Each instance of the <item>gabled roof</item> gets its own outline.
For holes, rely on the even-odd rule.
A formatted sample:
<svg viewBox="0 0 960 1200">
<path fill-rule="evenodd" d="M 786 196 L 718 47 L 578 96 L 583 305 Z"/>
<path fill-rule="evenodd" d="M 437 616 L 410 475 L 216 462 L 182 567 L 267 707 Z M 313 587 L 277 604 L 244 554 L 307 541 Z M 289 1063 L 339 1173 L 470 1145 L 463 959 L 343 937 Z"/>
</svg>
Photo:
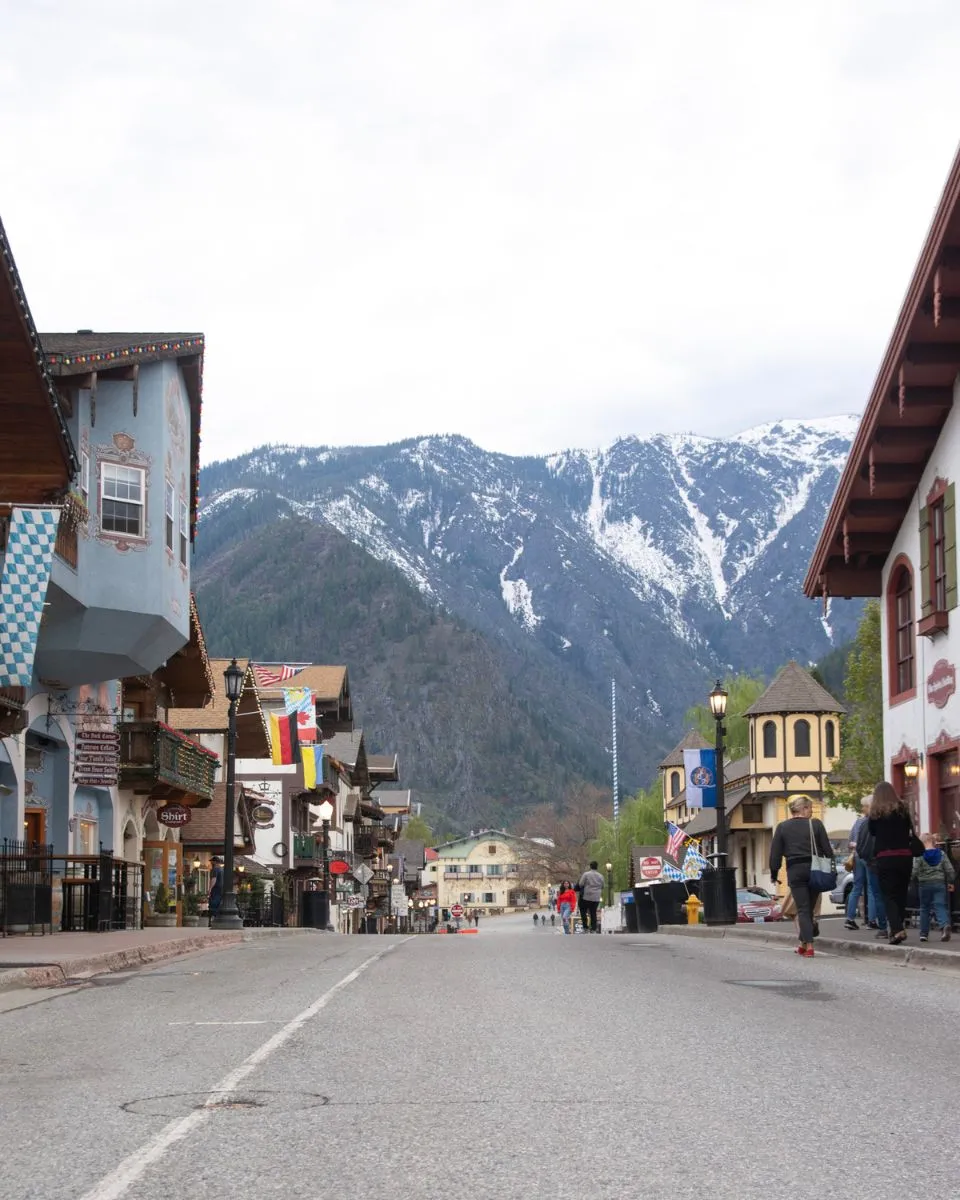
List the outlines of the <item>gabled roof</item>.
<svg viewBox="0 0 960 1200">
<path fill-rule="evenodd" d="M 764 693 L 746 711 L 745 716 L 772 714 L 823 713 L 842 713 L 845 708 L 803 668 L 794 660 L 781 669 Z"/>
<path fill-rule="evenodd" d="M 229 725 L 229 704 L 224 689 L 223 675 L 231 659 L 210 659 L 213 688 L 211 702 L 202 708 L 179 707 L 168 710 L 167 721 L 173 728 L 191 733 L 210 732 L 226 733 Z M 269 758 L 271 753 L 268 729 L 252 680 L 248 660 L 238 658 L 238 664 L 245 672 L 244 686 L 237 707 L 237 756 L 243 758 Z"/>
<path fill-rule="evenodd" d="M 684 827 L 684 832 L 691 837 L 696 837 L 716 830 L 717 824 L 717 809 L 712 807 L 701 809 Z M 751 792 L 748 784 L 725 792 L 725 810 L 728 815 L 738 807 Z"/>
<path fill-rule="evenodd" d="M 226 782 L 215 783 L 212 802 L 204 808 L 191 808 L 191 821 L 181 828 L 181 844 L 194 847 L 222 847 L 226 812 Z M 254 791 L 248 791 L 238 782 L 235 792 L 236 812 L 236 822 L 240 829 L 245 849 L 254 850 L 254 837 L 250 814 L 251 808 L 261 800 L 260 794 Z"/>
<path fill-rule="evenodd" d="M 881 571 L 910 508 L 911 500 L 953 405 L 954 382 L 960 370 L 960 151 L 952 166 L 830 507 L 803 584 L 806 596 L 879 596 L 881 589 Z"/>
<path fill-rule="evenodd" d="M 265 685 L 260 682 L 256 683 L 262 694 L 276 696 L 286 689 L 309 688 L 314 692 L 316 700 L 338 700 L 347 688 L 348 678 L 346 665 L 318 665 L 314 664 L 301 667 L 293 674 L 279 683 Z M 267 664 L 254 662 L 255 674 L 270 671 L 271 669 L 282 668 L 283 664 Z"/>
<path fill-rule="evenodd" d="M 370 754 L 367 759 L 368 769 L 372 781 L 378 782 L 396 782 L 399 778 L 399 761 L 398 754 Z M 392 798 L 400 796 L 400 792 L 388 792 L 380 794 L 380 804 L 384 806 L 384 796 Z M 397 807 L 397 802 L 394 798 L 391 807 Z M 406 793 L 409 803 L 409 792 Z"/>
<path fill-rule="evenodd" d="M 0 425 L 0 501 L 11 503 L 34 503 L 61 499 L 79 469 L 77 455 L 66 423 L 59 396 L 45 364 L 44 353 L 2 223 L 0 223 Z"/>
<path fill-rule="evenodd" d="M 201 708 L 211 703 L 216 688 L 194 596 L 190 596 L 190 639 L 154 674 L 170 689 L 171 697 L 179 708 Z"/>
<path fill-rule="evenodd" d="M 408 789 L 380 789 L 377 793 L 378 802 L 384 811 L 397 812 L 410 812 L 412 799 L 412 791 Z M 384 756 L 370 755 L 370 760 L 371 775 L 374 769 L 374 760 Z"/>
<path fill-rule="evenodd" d="M 48 371 L 56 378 L 74 378 L 74 387 L 82 377 L 94 374 L 99 378 L 134 378 L 138 366 L 161 360 L 177 360 L 184 380 L 190 406 L 191 502 L 191 541 L 195 537 L 199 487 L 199 457 L 204 337 L 203 333 L 163 333 L 107 332 L 82 330 L 71 333 L 45 333 L 40 336 Z"/>
<path fill-rule="evenodd" d="M 690 729 L 681 741 L 659 764 L 659 768 L 683 767 L 683 750 L 688 749 L 706 749 L 711 747 L 711 743 L 696 729 Z"/>
</svg>

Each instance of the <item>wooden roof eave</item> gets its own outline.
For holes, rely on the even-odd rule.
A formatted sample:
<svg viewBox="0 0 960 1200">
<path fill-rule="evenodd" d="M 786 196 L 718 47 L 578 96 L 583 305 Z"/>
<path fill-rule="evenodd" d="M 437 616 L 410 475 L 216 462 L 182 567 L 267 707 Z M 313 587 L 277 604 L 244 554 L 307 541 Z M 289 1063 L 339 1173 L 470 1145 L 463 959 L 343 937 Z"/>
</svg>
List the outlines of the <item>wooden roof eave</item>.
<svg viewBox="0 0 960 1200">
<path fill-rule="evenodd" d="M 883 548 L 851 553 L 851 530 L 844 528 L 844 519 L 866 479 L 871 487 L 870 500 L 889 502 L 889 495 L 876 496 L 877 467 L 903 466 L 900 488 L 909 488 L 909 493 L 888 503 L 890 546 L 908 510 L 912 495 L 943 425 L 925 426 L 926 434 L 915 446 L 891 445 L 885 455 L 877 435 L 884 417 L 897 412 L 902 421 L 912 390 L 916 393 L 933 383 L 932 378 L 913 385 L 905 376 L 939 366 L 941 375 L 954 379 L 960 369 L 960 331 L 951 342 L 941 325 L 959 314 L 928 298 L 943 266 L 955 271 L 959 264 L 947 239 L 960 211 L 960 151 L 955 156 L 937 208 L 833 498 L 803 584 L 804 592 L 809 598 L 837 596 L 879 596 L 883 564 L 888 554 Z M 918 345 L 917 336 L 929 331 L 930 321 L 941 337 Z M 960 229 L 954 228 L 953 233 L 960 244 Z"/>
</svg>

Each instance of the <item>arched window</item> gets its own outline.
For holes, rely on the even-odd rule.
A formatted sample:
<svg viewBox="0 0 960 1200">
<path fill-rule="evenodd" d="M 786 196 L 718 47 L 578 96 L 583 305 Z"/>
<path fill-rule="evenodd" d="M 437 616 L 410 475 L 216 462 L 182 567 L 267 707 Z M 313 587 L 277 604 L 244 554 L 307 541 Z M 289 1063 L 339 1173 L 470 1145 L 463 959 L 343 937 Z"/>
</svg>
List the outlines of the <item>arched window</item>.
<svg viewBox="0 0 960 1200">
<path fill-rule="evenodd" d="M 915 688 L 915 650 L 913 576 L 907 559 L 902 559 L 894 568 L 891 574 L 888 589 L 888 604 L 890 648 L 890 694 L 895 697 L 912 692 Z"/>
<path fill-rule="evenodd" d="M 680 793 L 680 775 L 679 771 L 674 771 L 671 773 L 670 784 L 670 794 L 671 798 L 675 798 Z"/>
<path fill-rule="evenodd" d="M 824 731 L 825 739 L 825 757 L 832 758 L 836 756 L 836 743 L 835 722 L 832 720 L 826 720 Z"/>
<path fill-rule="evenodd" d="M 763 757 L 768 759 L 775 758 L 777 754 L 777 729 L 774 721 L 769 720 L 764 723 L 762 732 L 763 744 Z"/>
<path fill-rule="evenodd" d="M 811 735 L 810 723 L 805 719 L 801 718 L 794 723 L 794 753 L 797 758 L 809 758 L 811 754 Z"/>
</svg>

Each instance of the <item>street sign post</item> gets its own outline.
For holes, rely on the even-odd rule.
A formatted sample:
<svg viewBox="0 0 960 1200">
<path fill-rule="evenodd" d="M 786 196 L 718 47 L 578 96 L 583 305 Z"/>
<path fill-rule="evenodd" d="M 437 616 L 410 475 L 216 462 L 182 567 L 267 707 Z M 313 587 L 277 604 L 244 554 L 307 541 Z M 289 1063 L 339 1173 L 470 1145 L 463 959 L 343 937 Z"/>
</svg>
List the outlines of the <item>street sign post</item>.
<svg viewBox="0 0 960 1200">
<path fill-rule="evenodd" d="M 464 909 L 462 905 L 457 903 L 450 908 L 451 915 L 458 920 L 463 917 Z"/>
<path fill-rule="evenodd" d="M 640 874 L 642 879 L 649 881 L 655 880 L 660 878 L 662 873 L 662 860 L 660 857 L 650 856 L 642 859 L 640 863 Z"/>
</svg>

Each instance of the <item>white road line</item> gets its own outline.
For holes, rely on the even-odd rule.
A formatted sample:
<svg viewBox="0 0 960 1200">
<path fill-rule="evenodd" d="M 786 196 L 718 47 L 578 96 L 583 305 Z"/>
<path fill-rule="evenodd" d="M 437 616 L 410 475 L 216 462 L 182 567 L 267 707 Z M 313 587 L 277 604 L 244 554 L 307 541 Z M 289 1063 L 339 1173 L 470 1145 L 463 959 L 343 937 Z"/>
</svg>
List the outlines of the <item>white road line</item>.
<svg viewBox="0 0 960 1200">
<path fill-rule="evenodd" d="M 340 980 L 250 1055 L 211 1090 L 202 1106 L 185 1117 L 171 1122 L 141 1147 L 126 1158 L 109 1174 L 82 1196 L 80 1200 L 120 1200 L 149 1167 L 160 1160 L 170 1149 L 207 1121 L 215 1110 L 212 1106 L 226 1100 L 242 1081 L 264 1062 L 306 1023 L 322 1011 L 338 992 L 356 980 L 371 965 L 396 947 L 392 945 L 373 955 Z"/>
<path fill-rule="evenodd" d="M 227 1021 L 178 1021 L 168 1022 L 168 1026 L 238 1026 L 261 1025 L 272 1023 L 278 1023 L 283 1024 L 282 1020 L 279 1019 L 275 1020 L 249 1020 Z"/>
</svg>

